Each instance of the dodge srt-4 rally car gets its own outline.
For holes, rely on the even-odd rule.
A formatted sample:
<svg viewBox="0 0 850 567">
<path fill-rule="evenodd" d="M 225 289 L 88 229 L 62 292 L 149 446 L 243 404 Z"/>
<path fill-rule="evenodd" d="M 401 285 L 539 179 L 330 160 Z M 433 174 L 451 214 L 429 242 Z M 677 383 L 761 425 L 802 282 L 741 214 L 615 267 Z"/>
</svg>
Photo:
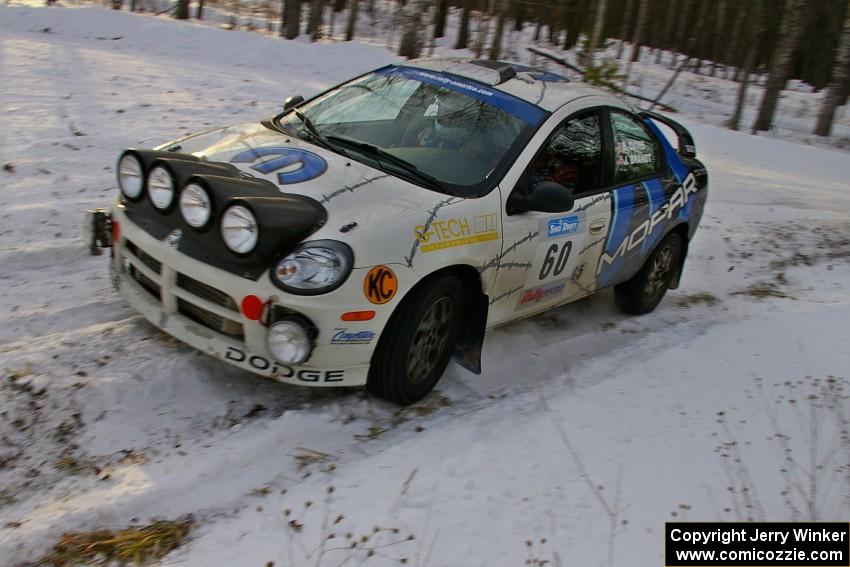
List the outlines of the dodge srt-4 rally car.
<svg viewBox="0 0 850 567">
<path fill-rule="evenodd" d="M 406 405 L 431 392 L 453 355 L 468 369 L 479 373 L 484 331 L 614 286 L 617 304 L 629 314 L 653 311 L 668 288 L 677 287 L 690 241 L 701 218 L 707 192 L 707 175 L 686 129 L 668 118 L 636 109 L 614 97 L 554 74 L 512 63 L 463 59 L 428 59 L 380 68 L 309 99 L 289 97 L 281 114 L 261 123 L 240 125 L 189 136 L 153 149 L 127 149 L 120 157 L 117 169 L 120 192 L 109 210 L 90 211 L 87 222 L 92 250 L 110 245 L 114 285 L 128 302 L 153 324 L 182 341 L 241 368 L 288 383 L 318 386 L 365 386 L 375 394 Z M 671 147 L 659 125 L 679 140 Z"/>
</svg>

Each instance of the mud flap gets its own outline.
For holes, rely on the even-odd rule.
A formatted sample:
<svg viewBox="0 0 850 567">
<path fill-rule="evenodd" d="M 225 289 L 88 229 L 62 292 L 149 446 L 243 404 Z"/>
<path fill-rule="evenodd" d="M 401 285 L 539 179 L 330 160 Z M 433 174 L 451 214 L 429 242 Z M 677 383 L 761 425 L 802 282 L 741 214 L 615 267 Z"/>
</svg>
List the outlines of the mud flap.
<svg viewBox="0 0 850 567">
<path fill-rule="evenodd" d="M 457 363 L 474 374 L 481 375 L 481 356 L 485 334 L 489 303 L 488 297 L 482 293 L 467 294 L 466 314 L 464 320 L 465 326 L 462 331 L 462 335 L 453 357 Z"/>
</svg>

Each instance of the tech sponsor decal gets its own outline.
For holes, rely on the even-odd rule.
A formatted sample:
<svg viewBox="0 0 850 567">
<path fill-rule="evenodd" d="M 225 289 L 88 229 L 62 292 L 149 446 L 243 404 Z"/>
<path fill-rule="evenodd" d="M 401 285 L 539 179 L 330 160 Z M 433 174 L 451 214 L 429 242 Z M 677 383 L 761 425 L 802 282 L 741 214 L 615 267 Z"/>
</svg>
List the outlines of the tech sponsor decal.
<svg viewBox="0 0 850 567">
<path fill-rule="evenodd" d="M 282 185 L 293 184 L 311 180 L 322 175 L 327 170 L 327 163 L 321 156 L 309 151 L 291 147 L 258 147 L 239 153 L 231 159 L 231 163 L 251 163 L 263 158 L 268 158 L 250 167 L 263 174 L 267 174 L 277 171 L 278 184 Z"/>
<path fill-rule="evenodd" d="M 333 335 L 332 335 L 330 343 L 338 345 L 347 344 L 370 344 L 375 335 L 375 332 L 366 330 L 362 331 L 350 331 L 346 328 L 336 328 Z"/>
<path fill-rule="evenodd" d="M 262 372 L 269 372 L 272 376 L 285 379 L 296 379 L 302 382 L 311 383 L 326 383 L 343 382 L 345 370 L 334 370 L 296 369 L 269 360 L 261 356 L 251 354 L 234 347 L 228 347 L 225 355 L 225 359 Z"/>
<path fill-rule="evenodd" d="M 414 234 L 419 243 L 419 250 L 423 253 L 459 246 L 474 244 L 499 239 L 497 213 L 482 215 L 467 217 L 456 217 L 443 220 L 434 220 L 428 225 L 419 225 L 414 228 Z"/>
<path fill-rule="evenodd" d="M 545 302 L 554 300 L 562 296 L 568 282 L 565 278 L 532 288 L 523 289 L 517 302 L 516 310 L 520 310 L 533 307 Z"/>
<path fill-rule="evenodd" d="M 398 280 L 392 269 L 383 265 L 372 267 L 365 276 L 363 285 L 364 293 L 369 301 L 374 304 L 383 304 L 389 302 L 395 295 L 398 289 Z"/>
</svg>

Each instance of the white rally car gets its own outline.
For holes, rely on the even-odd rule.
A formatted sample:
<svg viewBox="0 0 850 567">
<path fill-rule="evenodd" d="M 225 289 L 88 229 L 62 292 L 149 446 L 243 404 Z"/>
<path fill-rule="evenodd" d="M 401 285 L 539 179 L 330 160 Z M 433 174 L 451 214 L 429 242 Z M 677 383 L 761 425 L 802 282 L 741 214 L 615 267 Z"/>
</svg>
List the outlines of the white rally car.
<svg viewBox="0 0 850 567">
<path fill-rule="evenodd" d="M 92 249 L 112 245 L 113 283 L 128 302 L 157 327 L 192 346 L 246 370 L 292 384 L 319 386 L 366 386 L 373 393 L 402 404 L 415 402 L 432 390 L 453 355 L 468 369 L 479 372 L 484 331 L 615 286 L 617 303 L 628 313 L 652 311 L 668 288 L 676 288 L 691 239 L 699 223 L 707 193 L 707 175 L 686 129 L 666 117 L 638 111 L 619 99 L 554 74 L 511 63 L 464 59 L 428 59 L 380 68 L 311 98 L 289 97 L 282 113 L 262 123 L 244 124 L 189 136 L 153 149 L 126 149 L 117 163 L 120 192 L 109 210 L 90 212 L 87 221 Z M 658 123 L 678 137 L 677 148 L 670 146 Z"/>
</svg>

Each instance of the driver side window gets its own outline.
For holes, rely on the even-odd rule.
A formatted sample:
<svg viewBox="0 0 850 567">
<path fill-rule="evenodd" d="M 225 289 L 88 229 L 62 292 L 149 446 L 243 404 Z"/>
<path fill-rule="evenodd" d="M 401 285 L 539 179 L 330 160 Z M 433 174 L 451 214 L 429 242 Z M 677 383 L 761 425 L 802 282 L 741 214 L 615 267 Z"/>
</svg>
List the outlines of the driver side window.
<svg viewBox="0 0 850 567">
<path fill-rule="evenodd" d="M 577 195 L 593 191 L 602 187 L 603 171 L 603 155 L 599 113 L 593 112 L 568 119 L 555 130 L 542 151 L 529 168 L 529 189 L 544 181 L 551 181 L 567 187 L 573 187 Z"/>
</svg>

